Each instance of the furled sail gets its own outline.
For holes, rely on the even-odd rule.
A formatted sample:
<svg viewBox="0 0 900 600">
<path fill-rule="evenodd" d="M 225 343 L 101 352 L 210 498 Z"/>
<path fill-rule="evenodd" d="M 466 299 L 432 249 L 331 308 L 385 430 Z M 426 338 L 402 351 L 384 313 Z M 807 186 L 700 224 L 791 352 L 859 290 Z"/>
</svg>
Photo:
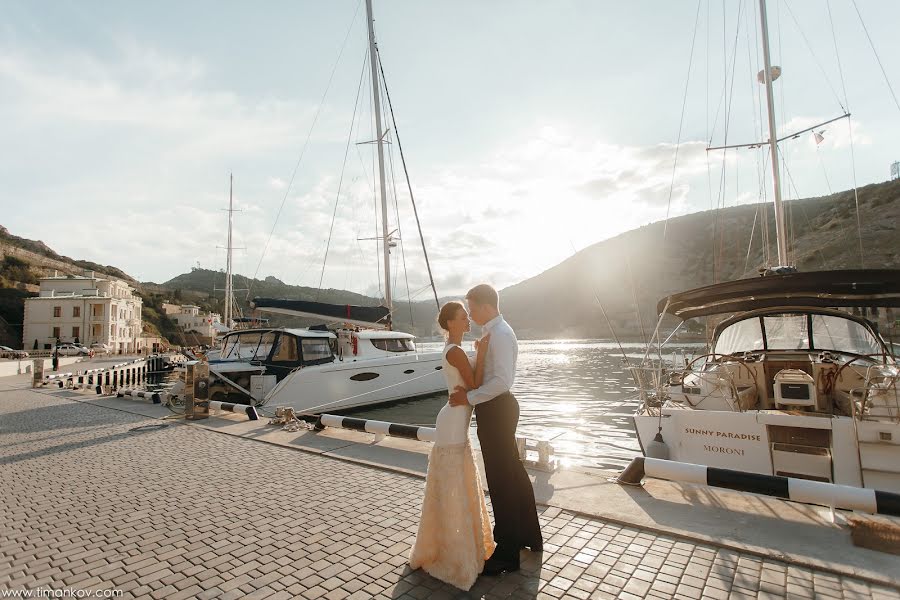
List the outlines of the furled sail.
<svg viewBox="0 0 900 600">
<path fill-rule="evenodd" d="M 263 298 L 254 298 L 250 305 L 254 309 L 266 312 L 313 318 L 320 318 L 335 322 L 349 323 L 364 326 L 386 326 L 390 312 L 388 308 L 383 306 L 371 307 L 342 304 L 336 304 L 299 300 Z"/>
</svg>

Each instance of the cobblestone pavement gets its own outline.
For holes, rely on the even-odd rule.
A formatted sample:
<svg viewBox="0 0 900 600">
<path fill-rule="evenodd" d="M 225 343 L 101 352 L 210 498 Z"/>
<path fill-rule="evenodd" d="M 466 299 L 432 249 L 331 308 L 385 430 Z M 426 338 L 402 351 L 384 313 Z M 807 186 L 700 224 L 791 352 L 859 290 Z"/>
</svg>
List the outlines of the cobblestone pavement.
<svg viewBox="0 0 900 600">
<path fill-rule="evenodd" d="M 898 591 L 858 580 L 579 516 L 552 508 L 541 509 L 546 551 L 539 555 L 523 551 L 522 571 L 500 577 L 482 577 L 467 595 L 407 566 L 407 556 L 415 533 L 424 484 L 421 479 L 174 423 L 163 428 L 134 430 L 160 421 L 29 391 L 0 391 L 0 590 L 36 589 L 121 590 L 124 597 L 164 599 L 199 598 L 487 598 L 900 598 Z"/>
</svg>

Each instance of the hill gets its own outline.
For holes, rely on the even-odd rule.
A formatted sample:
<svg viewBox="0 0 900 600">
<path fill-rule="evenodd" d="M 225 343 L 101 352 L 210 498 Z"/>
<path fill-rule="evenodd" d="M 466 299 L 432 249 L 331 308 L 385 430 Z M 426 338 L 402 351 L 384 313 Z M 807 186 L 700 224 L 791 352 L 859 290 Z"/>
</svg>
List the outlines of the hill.
<svg viewBox="0 0 900 600">
<path fill-rule="evenodd" d="M 768 221 L 770 265 L 776 263 L 774 213 L 766 204 L 752 204 L 686 215 L 664 222 L 657 222 L 592 245 L 545 272 L 500 291 L 502 312 L 523 338 L 608 338 L 611 334 L 599 307 L 601 301 L 618 335 L 643 340 L 642 329 L 653 329 L 658 299 L 670 293 L 725 280 L 754 276 L 766 260 L 761 238 L 763 213 Z M 858 268 L 860 264 L 854 192 L 847 191 L 828 196 L 786 202 L 786 211 L 791 239 L 791 256 L 800 270 Z M 896 229 L 900 219 L 900 180 L 866 186 L 858 190 L 864 263 L 868 267 L 900 267 L 900 239 Z M 287 285 L 273 277 L 255 281 L 235 275 L 235 288 L 251 288 L 251 295 L 376 306 L 378 300 L 348 292 Z M 186 297 L 198 298 L 221 312 L 221 298 L 216 299 L 210 290 L 224 288 L 224 274 L 197 268 L 160 285 L 160 289 L 179 290 Z M 395 308 L 395 326 L 422 336 L 436 335 L 434 304 L 428 301 L 409 304 L 399 302 Z M 272 316 L 271 323 L 309 325 L 315 321 Z M 249 305 L 241 299 L 242 310 L 249 311 Z"/>
<path fill-rule="evenodd" d="M 718 282 L 754 276 L 759 266 L 767 264 L 761 239 L 761 214 L 767 209 L 771 264 L 776 264 L 774 213 L 768 205 L 754 204 L 692 214 L 645 226 L 590 246 L 543 273 L 501 291 L 503 314 L 528 337 L 607 337 L 611 334 L 601 314 L 598 300 L 603 303 L 617 333 L 641 337 L 641 322 L 646 330 L 654 326 L 657 301 L 668 294 Z M 866 186 L 858 190 L 861 230 L 858 236 L 854 194 L 851 190 L 828 196 L 786 202 L 786 211 L 792 258 L 799 270 L 807 271 L 866 267 L 873 268 L 900 268 L 900 238 L 896 229 L 900 220 L 900 180 Z M 860 261 L 860 236 L 865 255 Z"/>
<path fill-rule="evenodd" d="M 501 310 L 522 338 L 608 338 L 611 333 L 601 312 L 601 302 L 618 336 L 643 340 L 655 324 L 657 300 L 668 294 L 725 280 L 754 276 L 759 266 L 776 262 L 774 246 L 774 213 L 766 204 L 751 204 L 687 215 L 632 230 L 584 249 L 545 272 L 501 290 Z M 786 203 L 792 261 L 803 271 L 865 267 L 900 268 L 900 180 L 869 185 L 858 190 L 859 224 L 857 228 L 856 199 L 852 191 Z M 20 346 L 23 298 L 36 293 L 37 277 L 53 271 L 76 274 L 88 269 L 130 281 L 144 301 L 144 317 L 150 331 L 159 333 L 177 343 L 178 327 L 161 312 L 163 301 L 198 304 L 204 310 L 222 313 L 223 273 L 197 268 L 163 283 L 139 283 L 118 268 L 62 257 L 42 242 L 18 238 L 0 226 L 0 344 Z M 379 300 L 346 291 L 289 285 L 271 276 L 260 280 L 234 275 L 235 289 L 251 289 L 250 295 L 375 306 Z M 397 328 L 425 336 L 437 335 L 435 303 L 424 301 L 411 304 L 396 302 L 394 322 Z M 270 315 L 272 325 L 310 326 L 315 320 Z M 244 315 L 251 314 L 245 293 L 236 294 Z M 763 221 L 769 230 L 768 262 L 762 237 Z M 860 239 L 864 255 L 860 259 Z"/>
<path fill-rule="evenodd" d="M 87 271 L 127 281 L 143 299 L 143 315 L 146 332 L 170 339 L 179 334 L 179 327 L 162 313 L 161 303 L 168 297 L 168 293 L 156 294 L 146 292 L 136 280 L 116 267 L 75 259 L 60 255 L 43 242 L 31 240 L 13 235 L 4 227 L 0 225 L 0 344 L 18 348 L 22 346 L 22 327 L 25 299 L 37 295 L 40 277 L 51 275 L 55 273 L 63 275 L 80 275 Z"/>
<path fill-rule="evenodd" d="M 240 275 L 233 275 L 233 283 L 235 290 L 250 290 L 250 298 L 257 297 L 284 298 L 366 306 L 374 306 L 380 304 L 378 299 L 343 290 L 331 289 L 320 290 L 310 287 L 289 285 L 272 276 L 262 279 L 253 279 Z M 221 314 L 224 310 L 223 293 L 213 291 L 223 289 L 225 276 L 222 272 L 196 268 L 161 284 L 142 284 L 148 289 L 168 290 L 173 294 L 177 292 L 179 297 Z M 394 322 L 396 328 L 416 333 L 421 336 L 435 335 L 434 326 L 437 310 L 434 302 L 421 302 L 409 304 L 401 301 L 395 301 Z M 261 317 L 269 319 L 271 324 L 281 326 L 306 326 L 321 323 L 321 320 L 300 318 L 271 314 L 262 314 Z M 251 313 L 246 292 L 235 292 L 236 300 L 243 314 L 248 317 Z"/>
</svg>

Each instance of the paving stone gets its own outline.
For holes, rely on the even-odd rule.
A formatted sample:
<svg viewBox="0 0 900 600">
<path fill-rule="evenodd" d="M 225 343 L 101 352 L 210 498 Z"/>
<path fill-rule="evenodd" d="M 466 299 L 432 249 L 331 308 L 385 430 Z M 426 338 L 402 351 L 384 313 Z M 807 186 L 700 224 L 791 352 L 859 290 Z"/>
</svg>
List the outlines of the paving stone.
<svg viewBox="0 0 900 600">
<path fill-rule="evenodd" d="M 554 507 L 538 507 L 546 544 L 542 555 L 523 551 L 521 571 L 496 578 L 481 578 L 467 595 L 419 571 L 408 571 L 407 558 L 416 533 L 423 488 L 423 480 L 184 425 L 139 434 L 129 433 L 133 427 L 159 422 L 140 416 L 26 390 L 5 392 L 0 413 L 5 428 L 0 435 L 0 521 L 0 591 L 31 584 L 116 589 L 132 597 L 169 598 L 393 598 L 438 600 L 471 597 L 527 599 L 544 598 L 753 598 L 762 597 L 899 599 L 898 590 L 753 555 L 668 537 L 637 528 L 576 515 Z M 213 512 L 196 508 L 211 506 L 251 507 L 249 519 L 236 510 Z M 45 434 L 48 430 L 66 432 L 66 443 Z"/>
</svg>

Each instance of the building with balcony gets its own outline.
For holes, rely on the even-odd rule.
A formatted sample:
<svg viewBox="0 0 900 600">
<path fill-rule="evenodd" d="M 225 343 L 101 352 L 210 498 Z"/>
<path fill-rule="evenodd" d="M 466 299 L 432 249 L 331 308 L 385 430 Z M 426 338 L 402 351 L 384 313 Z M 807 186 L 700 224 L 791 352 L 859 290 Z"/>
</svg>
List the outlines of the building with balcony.
<svg viewBox="0 0 900 600">
<path fill-rule="evenodd" d="M 133 353 L 142 349 L 142 299 L 134 294 L 134 289 L 125 282 L 117 279 L 97 276 L 93 271 L 86 271 L 82 276 L 59 276 L 45 277 L 40 280 L 39 296 L 26 299 L 23 328 L 23 344 L 25 348 L 52 349 L 54 343 L 79 343 L 88 347 L 93 343 L 103 343 L 115 353 Z"/>
<path fill-rule="evenodd" d="M 202 312 L 199 306 L 193 305 L 177 305 L 163 302 L 162 308 L 165 313 L 173 322 L 179 326 L 184 333 L 184 340 L 187 345 L 211 345 L 215 343 L 217 334 L 222 330 L 220 314 L 211 312 L 207 313 Z"/>
</svg>

